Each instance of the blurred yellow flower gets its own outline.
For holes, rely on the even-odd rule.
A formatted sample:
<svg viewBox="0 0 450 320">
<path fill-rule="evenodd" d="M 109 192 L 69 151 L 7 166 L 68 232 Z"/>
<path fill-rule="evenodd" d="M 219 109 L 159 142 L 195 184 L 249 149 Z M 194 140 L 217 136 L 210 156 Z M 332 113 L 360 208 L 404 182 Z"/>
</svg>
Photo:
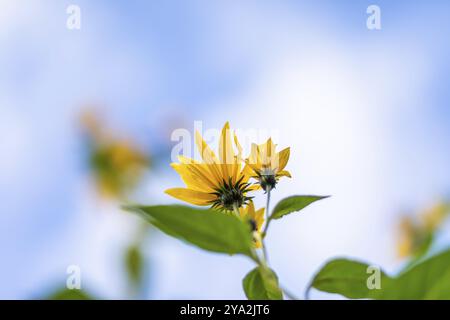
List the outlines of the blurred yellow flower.
<svg viewBox="0 0 450 320">
<path fill-rule="evenodd" d="M 99 190 L 102 195 L 115 198 L 125 196 L 126 192 L 134 188 L 141 179 L 146 168 L 149 164 L 149 159 L 129 141 L 122 140 L 118 140 L 102 144 L 96 145 L 92 151 L 91 158 L 91 167 Z"/>
<path fill-rule="evenodd" d="M 290 154 L 290 147 L 286 148 L 279 152 L 276 152 L 276 145 L 272 141 L 270 137 L 267 142 L 260 145 L 252 144 L 251 152 L 249 157 L 245 161 L 247 165 L 246 168 L 250 175 L 257 179 L 263 190 L 269 191 L 275 187 L 279 179 L 284 176 L 291 177 L 290 173 L 283 169 L 286 167 Z"/>
<path fill-rule="evenodd" d="M 447 204 L 443 202 L 438 202 L 430 208 L 424 211 L 420 217 L 423 225 L 427 230 L 433 231 L 438 228 L 446 217 L 449 211 L 449 208 Z"/>
<path fill-rule="evenodd" d="M 248 205 L 239 209 L 240 215 L 243 220 L 249 222 L 251 226 L 256 249 L 262 247 L 261 237 L 262 228 L 264 221 L 264 214 L 265 208 L 262 208 L 256 211 L 254 206 L 253 201 L 249 201 Z"/>
<path fill-rule="evenodd" d="M 398 254 L 400 258 L 408 257 L 413 253 L 414 249 L 414 239 L 418 237 L 416 237 L 416 232 L 414 224 L 412 219 L 407 216 L 403 216 L 399 224 L 399 236 L 397 248 Z"/>
<path fill-rule="evenodd" d="M 398 246 L 397 249 L 399 257 L 403 258 L 412 256 L 413 257 L 419 257 L 426 253 L 431 245 L 436 232 L 447 216 L 450 210 L 449 205 L 442 201 L 441 201 L 426 209 L 421 213 L 419 214 L 418 218 L 406 216 L 402 217 L 399 226 Z"/>
<path fill-rule="evenodd" d="M 242 169 L 241 162 L 241 148 L 237 140 L 236 135 L 234 141 L 239 152 L 235 153 L 232 142 L 229 124 L 230 123 L 226 122 L 221 132 L 219 144 L 219 157 L 213 152 L 197 131 L 195 135 L 195 141 L 199 150 L 203 162 L 199 162 L 183 156 L 179 156 L 180 163 L 172 163 L 171 165 L 181 178 L 186 185 L 186 188 L 172 188 L 165 191 L 168 194 L 178 199 L 195 205 L 211 207 L 235 212 L 252 198 L 247 196 L 247 193 L 256 188 L 248 183 L 250 176 Z"/>
<path fill-rule="evenodd" d="M 79 120 L 89 154 L 89 164 L 92 176 L 98 191 L 101 195 L 110 198 L 121 198 L 126 196 L 128 192 L 133 190 L 143 178 L 146 170 L 150 164 L 150 156 L 146 154 L 135 145 L 132 140 L 122 138 L 114 131 L 107 127 L 101 117 L 91 108 L 87 108 L 81 114 Z"/>
</svg>

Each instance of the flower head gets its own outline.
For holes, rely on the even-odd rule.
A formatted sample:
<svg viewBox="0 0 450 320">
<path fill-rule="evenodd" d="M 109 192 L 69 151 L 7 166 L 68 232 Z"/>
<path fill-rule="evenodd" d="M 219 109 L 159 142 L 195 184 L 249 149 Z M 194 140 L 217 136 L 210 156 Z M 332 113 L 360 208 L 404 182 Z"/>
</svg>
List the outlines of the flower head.
<svg viewBox="0 0 450 320">
<path fill-rule="evenodd" d="M 254 206 L 253 201 L 249 201 L 248 205 L 239 209 L 240 215 L 243 220 L 249 222 L 252 229 L 253 237 L 255 244 L 256 249 L 262 246 L 261 240 L 261 236 L 262 228 L 264 221 L 264 214 L 265 208 L 262 208 L 256 211 Z"/>
<path fill-rule="evenodd" d="M 80 125 L 85 143 L 88 151 L 88 158 L 90 170 L 93 180 L 100 195 L 109 198 L 123 198 L 138 187 L 139 183 L 143 180 L 146 170 L 151 163 L 151 159 L 149 154 L 142 151 L 140 147 L 131 140 L 120 136 L 103 122 L 101 117 L 92 109 L 88 109 L 80 115 Z"/>
<path fill-rule="evenodd" d="M 267 142 L 260 145 L 252 144 L 251 153 L 249 157 L 245 161 L 247 165 L 246 169 L 253 177 L 257 179 L 262 188 L 266 191 L 274 189 L 279 179 L 284 176 L 291 177 L 290 173 L 284 169 L 289 159 L 290 153 L 290 147 L 284 149 L 279 152 L 276 152 L 276 145 L 272 141 L 270 137 Z"/>
<path fill-rule="evenodd" d="M 246 204 L 252 198 L 247 196 L 248 192 L 256 188 L 248 182 L 250 175 L 242 168 L 241 161 L 241 147 L 235 135 L 234 138 L 234 143 L 237 149 L 236 153 L 234 149 L 231 137 L 229 124 L 227 121 L 224 126 L 221 133 L 219 144 L 219 157 L 213 152 L 198 132 L 196 132 L 195 139 L 198 148 L 203 161 L 199 162 L 189 158 L 179 156 L 180 163 L 172 163 L 171 165 L 180 176 L 183 181 L 186 185 L 186 188 L 174 188 L 164 191 L 168 194 L 178 199 L 195 205 L 206 206 L 211 206 L 215 208 L 231 211 Z"/>
</svg>

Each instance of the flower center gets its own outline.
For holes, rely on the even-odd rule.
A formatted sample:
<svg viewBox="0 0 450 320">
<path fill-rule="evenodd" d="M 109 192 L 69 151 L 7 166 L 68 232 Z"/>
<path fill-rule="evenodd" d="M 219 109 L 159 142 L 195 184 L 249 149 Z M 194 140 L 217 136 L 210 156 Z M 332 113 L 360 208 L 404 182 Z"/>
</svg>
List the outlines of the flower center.
<svg viewBox="0 0 450 320">
<path fill-rule="evenodd" d="M 249 190 L 248 188 L 250 184 L 242 182 L 243 176 L 237 182 L 233 184 L 230 177 L 228 182 L 223 181 L 222 185 L 218 188 L 216 190 L 213 194 L 218 197 L 212 201 L 212 207 L 215 208 L 233 211 L 235 206 L 239 208 L 246 204 L 253 197 L 247 197 L 246 194 Z"/>
<path fill-rule="evenodd" d="M 268 191 L 274 188 L 275 188 L 277 182 L 276 177 L 276 176 L 273 170 L 269 168 L 264 168 L 260 171 L 259 176 L 259 182 L 263 190 Z"/>
</svg>

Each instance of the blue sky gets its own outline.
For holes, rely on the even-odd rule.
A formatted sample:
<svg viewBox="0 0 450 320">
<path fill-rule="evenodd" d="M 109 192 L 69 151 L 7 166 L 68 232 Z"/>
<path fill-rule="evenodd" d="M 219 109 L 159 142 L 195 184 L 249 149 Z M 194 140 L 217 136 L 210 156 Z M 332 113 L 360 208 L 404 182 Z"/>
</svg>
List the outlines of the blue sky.
<svg viewBox="0 0 450 320">
<path fill-rule="evenodd" d="M 295 179 L 280 186 L 274 201 L 293 193 L 332 194 L 330 200 L 309 209 L 305 214 L 274 226 L 270 247 L 273 264 L 293 292 L 301 292 L 312 274 L 325 260 L 338 255 L 350 255 L 377 262 L 393 271 L 402 263 L 395 259 L 394 244 L 395 222 L 399 212 L 425 206 L 434 199 L 450 193 L 449 104 L 449 23 L 447 15 L 450 5 L 447 1 L 245 1 L 15 1 L 3 0 L 0 21 L 0 141 L 3 150 L 0 162 L 0 253 L 7 263 L 2 265 L 0 294 L 1 298 L 26 298 L 34 295 L 54 281 L 65 277 L 65 267 L 71 263 L 81 263 L 88 282 L 112 297 L 120 296 L 120 285 L 108 281 L 118 271 L 113 267 L 118 247 L 126 242 L 133 220 L 126 223 L 114 204 L 97 204 L 86 180 L 82 146 L 77 130 L 76 117 L 84 103 L 102 104 L 110 124 L 130 134 L 146 148 L 165 151 L 172 145 L 167 129 L 177 122 L 192 130 L 194 120 L 202 120 L 206 128 L 218 128 L 228 119 L 235 128 L 271 128 L 279 133 L 281 146 L 291 146 L 293 151 L 290 167 Z M 165 237 L 159 237 L 150 254 L 155 262 L 152 298 L 241 298 L 240 280 L 252 266 L 248 261 L 204 253 Z M 163 188 L 182 184 L 168 166 L 169 156 L 157 175 L 150 177 L 139 197 L 152 203 L 174 201 L 163 194 Z M 67 5 L 77 3 L 82 11 L 82 30 L 70 31 L 65 28 Z M 381 7 L 382 31 L 369 31 L 366 27 L 366 7 L 374 3 Z M 219 282 L 213 269 L 224 276 Z M 218 281 L 214 288 L 207 284 Z"/>
</svg>

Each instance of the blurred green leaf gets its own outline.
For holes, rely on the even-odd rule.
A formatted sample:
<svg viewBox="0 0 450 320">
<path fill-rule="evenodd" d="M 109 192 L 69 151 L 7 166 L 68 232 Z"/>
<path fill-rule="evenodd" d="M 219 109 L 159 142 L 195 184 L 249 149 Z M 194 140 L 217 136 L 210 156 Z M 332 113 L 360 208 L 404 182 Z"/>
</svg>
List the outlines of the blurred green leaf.
<svg viewBox="0 0 450 320">
<path fill-rule="evenodd" d="M 414 300 L 419 299 L 450 299 L 450 249 L 437 255 L 422 261 L 399 275 L 394 282 L 388 284 L 383 291 L 383 294 L 378 297 L 380 299 L 410 299 Z"/>
<path fill-rule="evenodd" d="M 124 206 L 125 210 L 132 211 L 137 213 L 160 230 L 172 236 L 195 245 L 203 249 L 216 252 L 232 254 L 238 253 L 253 257 L 252 250 L 253 246 L 252 237 L 249 226 L 234 216 L 211 210 L 202 210 L 180 205 L 152 206 L 137 206 Z"/>
<path fill-rule="evenodd" d="M 417 263 L 413 266 L 407 268 L 396 277 L 389 277 L 385 274 L 381 272 L 381 289 L 377 290 L 376 289 L 370 290 L 366 284 L 370 274 L 366 272 L 368 265 L 363 263 L 342 259 L 337 259 L 330 262 L 325 265 L 314 278 L 310 287 L 326 292 L 340 294 L 346 297 L 354 299 L 364 298 L 390 300 L 411 300 L 434 299 L 450 299 L 450 249 L 437 255 Z"/>
<path fill-rule="evenodd" d="M 86 292 L 87 291 L 76 289 L 71 289 L 63 288 L 59 290 L 58 290 L 47 297 L 46 296 L 45 300 L 95 300 L 95 298 L 91 295 Z"/>
<path fill-rule="evenodd" d="M 282 292 L 278 284 L 278 279 L 275 273 L 270 269 L 260 266 L 258 266 L 248 273 L 243 280 L 243 285 L 244 291 L 246 295 L 249 300 L 282 300 L 283 296 Z"/>
<path fill-rule="evenodd" d="M 426 294 L 424 298 L 426 300 L 449 300 L 450 298 L 450 269 L 443 274 L 443 275 L 440 279 L 440 280 L 435 283 L 431 286 L 429 290 Z"/>
<path fill-rule="evenodd" d="M 340 294 L 348 298 L 355 299 L 369 298 L 374 294 L 379 294 L 380 289 L 369 289 L 367 282 L 373 271 L 369 269 L 370 265 L 363 263 L 345 259 L 337 259 L 329 262 L 317 273 L 308 289 L 313 288 L 324 292 Z M 380 270 L 381 282 L 380 283 L 382 288 L 388 284 L 391 280 L 385 273 Z"/>
<path fill-rule="evenodd" d="M 139 245 L 132 245 L 127 248 L 125 255 L 125 265 L 127 272 L 129 282 L 133 291 L 139 291 L 141 284 L 143 276 L 144 264 L 144 258 L 140 249 Z"/>
<path fill-rule="evenodd" d="M 419 259 L 427 254 L 433 243 L 435 237 L 434 232 L 425 232 L 425 234 L 421 237 L 415 240 L 419 242 L 416 251 L 413 256 L 413 260 L 415 259 Z"/>
<path fill-rule="evenodd" d="M 329 197 L 330 196 L 321 196 L 305 195 L 300 196 L 291 196 L 283 199 L 279 202 L 277 204 L 273 210 L 270 219 L 279 219 L 286 215 L 296 211 L 300 211 L 301 210 L 310 204 L 316 201 Z"/>
</svg>

